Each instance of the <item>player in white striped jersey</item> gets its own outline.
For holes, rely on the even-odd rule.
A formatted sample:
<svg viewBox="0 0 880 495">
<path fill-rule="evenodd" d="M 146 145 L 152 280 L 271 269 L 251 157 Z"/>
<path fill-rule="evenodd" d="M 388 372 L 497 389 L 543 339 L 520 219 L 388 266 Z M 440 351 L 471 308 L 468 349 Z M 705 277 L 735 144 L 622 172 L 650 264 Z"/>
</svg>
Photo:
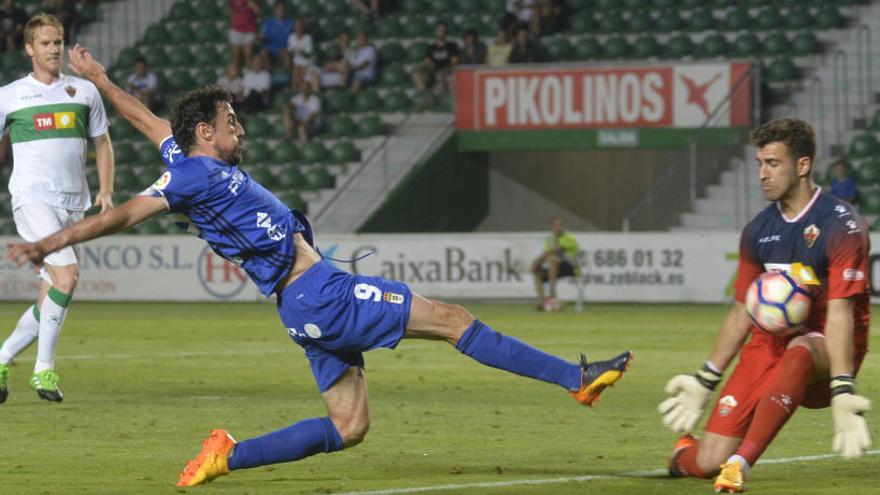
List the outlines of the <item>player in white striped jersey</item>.
<svg viewBox="0 0 880 495">
<path fill-rule="evenodd" d="M 91 207 L 90 194 L 84 171 L 89 138 L 95 143 L 100 190 L 96 195 L 95 204 L 103 211 L 112 208 L 114 160 L 106 115 L 100 95 L 93 83 L 61 73 L 64 49 L 62 24 L 53 15 L 39 14 L 30 19 L 25 28 L 25 49 L 32 61 L 33 73 L 0 88 L 0 125 L 9 132 L 12 144 L 14 165 L 9 184 L 14 220 L 19 235 L 26 240 L 37 240 L 83 218 L 84 211 Z M 38 351 L 31 384 L 42 399 L 59 402 L 63 399 L 54 365 L 55 347 L 79 273 L 76 252 L 69 247 L 51 254 L 41 273 L 42 283 L 38 302 L 24 312 L 13 331 L 0 348 L 0 404 L 7 399 L 9 364 L 14 356 L 38 339 Z"/>
</svg>

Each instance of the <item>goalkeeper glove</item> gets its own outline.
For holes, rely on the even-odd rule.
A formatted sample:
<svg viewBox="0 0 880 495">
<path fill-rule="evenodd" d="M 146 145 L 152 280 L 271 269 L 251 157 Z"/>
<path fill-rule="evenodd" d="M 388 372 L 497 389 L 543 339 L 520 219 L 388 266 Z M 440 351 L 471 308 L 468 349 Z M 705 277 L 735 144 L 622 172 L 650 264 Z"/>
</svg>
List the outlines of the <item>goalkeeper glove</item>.
<svg viewBox="0 0 880 495">
<path fill-rule="evenodd" d="M 722 375 L 707 361 L 694 375 L 677 375 L 668 382 L 664 391 L 671 396 L 659 404 L 658 409 L 663 416 L 663 423 L 677 433 L 691 432 L 702 415 L 710 394 L 721 380 Z"/>
<path fill-rule="evenodd" d="M 855 394 L 854 379 L 846 375 L 840 375 L 833 378 L 831 382 L 831 404 L 835 433 L 833 441 L 833 450 L 840 453 L 844 458 L 854 458 L 862 456 L 865 450 L 872 445 L 871 435 L 864 417 L 863 412 L 871 409 L 871 402 L 866 398 Z"/>
</svg>

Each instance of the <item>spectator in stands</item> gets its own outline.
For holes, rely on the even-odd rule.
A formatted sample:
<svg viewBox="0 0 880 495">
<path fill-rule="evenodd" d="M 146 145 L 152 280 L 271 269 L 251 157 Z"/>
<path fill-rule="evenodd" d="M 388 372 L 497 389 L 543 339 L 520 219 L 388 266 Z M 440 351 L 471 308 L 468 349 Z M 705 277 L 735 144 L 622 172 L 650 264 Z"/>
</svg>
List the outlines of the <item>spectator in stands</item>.
<svg viewBox="0 0 880 495">
<path fill-rule="evenodd" d="M 530 26 L 536 9 L 540 0 L 507 0 L 506 5 L 506 11 L 500 22 L 500 28 L 511 34 L 517 29 L 522 26 Z"/>
<path fill-rule="evenodd" d="M 533 29 L 533 33 L 543 35 L 555 33 L 561 30 L 565 7 L 563 0 L 539 0 L 536 10 L 536 15 L 534 16 Z"/>
<path fill-rule="evenodd" d="M 290 58 L 290 62 L 293 68 L 292 75 L 292 81 L 295 86 L 311 77 L 315 71 L 314 62 L 314 46 L 312 37 L 307 31 L 307 21 L 303 18 L 299 18 L 295 23 L 294 32 L 289 35 L 287 42 L 287 48 Z"/>
<path fill-rule="evenodd" d="M 557 311 L 562 308 L 556 297 L 556 286 L 559 278 L 574 276 L 578 274 L 577 261 L 580 248 L 575 238 L 570 232 L 566 231 L 564 222 L 560 216 L 552 217 L 550 224 L 551 232 L 545 241 L 543 253 L 535 259 L 532 265 L 532 272 L 536 291 L 540 301 L 537 309 L 545 311 Z M 549 287 L 549 293 L 545 291 L 545 282 Z"/>
<path fill-rule="evenodd" d="M 435 30 L 435 39 L 427 49 L 425 59 L 413 72 L 413 81 L 416 88 L 422 90 L 434 86 L 438 93 L 445 92 L 450 84 L 449 80 L 453 69 L 459 62 L 459 48 L 457 44 L 446 39 L 447 33 L 447 24 L 441 21 L 437 23 Z"/>
<path fill-rule="evenodd" d="M 233 63 L 227 65 L 225 73 L 217 79 L 216 84 L 219 86 L 227 89 L 233 97 L 236 106 L 240 105 L 244 100 L 244 83 L 237 65 Z"/>
<path fill-rule="evenodd" d="M 832 165 L 833 169 L 834 177 L 831 184 L 831 194 L 854 205 L 858 203 L 859 197 L 859 193 L 857 185 L 855 181 L 849 174 L 849 168 L 845 160 L 839 159 Z"/>
<path fill-rule="evenodd" d="M 267 107 L 269 103 L 271 86 L 271 73 L 266 69 L 267 62 L 266 57 L 258 56 L 253 56 L 249 67 L 244 72 L 242 83 L 244 96 L 242 103 L 242 108 L 246 114 L 259 112 Z"/>
<path fill-rule="evenodd" d="M 493 44 L 488 47 L 487 61 L 489 66 L 495 67 L 507 65 L 512 48 L 507 30 L 499 29 L 494 40 Z"/>
<path fill-rule="evenodd" d="M 314 93 L 311 85 L 303 82 L 297 85 L 296 93 L 284 107 L 284 115 L 285 137 L 291 140 L 296 132 L 300 143 L 304 144 L 308 142 L 310 138 L 322 131 L 321 108 L 321 101 Z"/>
<path fill-rule="evenodd" d="M 73 0 L 43 0 L 40 9 L 43 12 L 56 16 L 61 22 L 64 28 L 64 38 L 65 44 L 70 44 L 70 39 L 75 39 L 79 29 L 79 12 Z"/>
<path fill-rule="evenodd" d="M 338 40 L 338 46 L 331 49 L 331 60 L 325 62 L 320 71 L 320 86 L 329 88 L 340 87 L 347 87 L 349 83 L 349 78 L 351 62 L 355 58 L 356 48 L 351 45 L 350 33 L 347 30 L 340 33 Z"/>
<path fill-rule="evenodd" d="M 512 64 L 517 63 L 533 63 L 541 61 L 537 46 L 532 41 L 527 27 L 521 26 L 516 31 L 513 46 L 511 50 L 508 62 Z"/>
<path fill-rule="evenodd" d="M 0 10 L 0 42 L 4 51 L 13 51 L 17 50 L 22 46 L 23 36 L 23 29 L 28 20 L 28 15 L 21 7 L 15 6 L 14 0 L 4 0 L 2 10 Z"/>
<path fill-rule="evenodd" d="M 463 46 L 461 52 L 461 65 L 482 65 L 487 63 L 487 49 L 485 44 L 480 41 L 476 30 L 472 29 L 468 29 L 464 34 L 463 39 Z"/>
<path fill-rule="evenodd" d="M 377 76 L 378 50 L 368 41 L 366 30 L 359 30 L 356 36 L 356 50 L 353 57 L 350 62 L 352 74 L 352 91 L 355 92 L 374 83 Z"/>
<path fill-rule="evenodd" d="M 139 58 L 135 61 L 134 68 L 134 72 L 127 78 L 125 87 L 126 91 L 134 96 L 148 108 L 153 109 L 156 102 L 158 83 L 158 78 L 154 72 L 147 70 L 146 63 L 143 58 Z"/>
<path fill-rule="evenodd" d="M 229 6 L 231 18 L 231 26 L 228 38 L 232 49 L 233 61 L 237 66 L 242 67 L 242 55 L 246 65 L 250 66 L 253 55 L 253 49 L 257 33 L 257 20 L 261 10 L 260 0 L 229 0 Z"/>
<path fill-rule="evenodd" d="M 263 21 L 260 32 L 260 37 L 263 47 L 270 57 L 273 66 L 282 63 L 286 63 L 285 49 L 288 39 L 293 30 L 293 20 L 287 16 L 287 6 L 285 1 L 281 0 L 277 0 L 273 6 L 273 16 Z"/>
</svg>

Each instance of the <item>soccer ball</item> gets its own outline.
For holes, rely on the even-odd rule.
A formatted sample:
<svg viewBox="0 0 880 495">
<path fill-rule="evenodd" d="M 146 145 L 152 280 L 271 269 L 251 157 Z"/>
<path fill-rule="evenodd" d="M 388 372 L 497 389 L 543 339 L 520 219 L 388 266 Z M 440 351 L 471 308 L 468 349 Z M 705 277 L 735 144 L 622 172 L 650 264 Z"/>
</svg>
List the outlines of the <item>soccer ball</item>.
<svg viewBox="0 0 880 495">
<path fill-rule="evenodd" d="M 770 333 L 779 334 L 785 330 L 803 324 L 809 316 L 810 302 L 810 295 L 807 289 L 802 286 L 789 274 L 782 272 L 766 272 L 755 279 L 750 286 L 746 294 L 745 304 L 747 312 L 756 326 Z"/>
</svg>

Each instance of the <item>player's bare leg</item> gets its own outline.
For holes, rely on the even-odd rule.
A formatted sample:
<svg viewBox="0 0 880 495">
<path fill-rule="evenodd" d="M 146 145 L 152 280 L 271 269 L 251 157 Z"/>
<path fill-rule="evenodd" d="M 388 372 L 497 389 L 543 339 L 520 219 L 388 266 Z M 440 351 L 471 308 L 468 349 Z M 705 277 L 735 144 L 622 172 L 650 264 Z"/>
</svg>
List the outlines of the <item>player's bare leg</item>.
<svg viewBox="0 0 880 495">
<path fill-rule="evenodd" d="M 613 386 L 623 375 L 631 363 L 632 353 L 627 351 L 610 360 L 588 363 L 582 354 L 580 364 L 571 363 L 541 351 L 515 338 L 501 334 L 477 319 L 462 307 L 428 299 L 413 292 L 409 320 L 404 338 L 415 338 L 447 341 L 462 353 L 485 365 L 549 383 L 554 383 L 566 388 L 577 401 L 585 405 L 592 405 L 606 387 Z"/>
<path fill-rule="evenodd" d="M 549 289 L 549 303 L 546 303 L 544 307 L 545 311 L 555 311 L 561 309 L 557 300 L 556 287 L 562 259 L 556 254 L 551 254 L 546 258 L 547 266 L 547 273 Z"/>
<path fill-rule="evenodd" d="M 545 256 L 541 254 L 533 263 L 531 267 L 535 289 L 538 296 L 538 302 L 537 309 L 542 311 L 546 297 L 542 272 Z"/>
</svg>

